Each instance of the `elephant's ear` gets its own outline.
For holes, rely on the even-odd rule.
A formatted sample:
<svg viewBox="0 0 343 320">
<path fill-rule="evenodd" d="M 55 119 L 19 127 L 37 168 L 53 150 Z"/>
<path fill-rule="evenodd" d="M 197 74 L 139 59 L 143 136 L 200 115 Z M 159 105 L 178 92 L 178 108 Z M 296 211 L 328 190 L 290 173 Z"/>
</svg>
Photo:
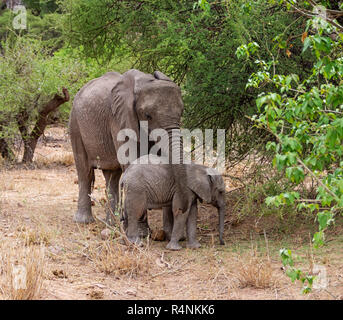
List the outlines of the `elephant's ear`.
<svg viewBox="0 0 343 320">
<path fill-rule="evenodd" d="M 164 74 L 163 73 L 159 71 L 155 71 L 153 75 L 154 75 L 155 79 L 167 81 L 171 81 L 172 83 L 172 80 Z"/>
<path fill-rule="evenodd" d="M 135 86 L 135 78 L 130 74 L 123 74 L 113 88 L 111 93 L 112 95 L 112 106 L 111 104 L 112 113 L 120 127 L 120 130 L 129 128 L 135 131 L 137 139 L 139 138 L 139 129 L 138 118 L 136 114 L 135 107 L 135 96 L 134 92 Z"/>
<path fill-rule="evenodd" d="M 187 183 L 189 188 L 201 199 L 207 203 L 210 203 L 212 199 L 212 194 L 211 177 L 207 174 L 206 170 L 203 169 L 196 165 L 189 165 L 189 169 L 187 172 L 188 183 Z"/>
</svg>

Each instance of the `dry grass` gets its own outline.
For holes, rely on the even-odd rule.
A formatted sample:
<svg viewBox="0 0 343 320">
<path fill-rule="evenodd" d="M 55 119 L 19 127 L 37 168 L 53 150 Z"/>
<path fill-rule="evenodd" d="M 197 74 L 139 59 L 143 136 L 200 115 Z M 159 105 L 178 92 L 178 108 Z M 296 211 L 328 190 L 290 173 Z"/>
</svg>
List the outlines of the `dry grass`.
<svg viewBox="0 0 343 320">
<path fill-rule="evenodd" d="M 277 278 L 272 267 L 270 260 L 266 256 L 262 256 L 256 249 L 251 249 L 251 251 L 247 253 L 243 254 L 237 258 L 237 264 L 235 274 L 235 276 L 238 281 L 241 288 L 252 287 L 250 288 L 263 289 L 272 288 L 276 286 L 277 282 Z"/>
<path fill-rule="evenodd" d="M 19 300 L 27 300 L 38 299 L 40 294 L 43 282 L 43 271 L 45 267 L 45 254 L 44 247 L 40 246 L 19 247 L 5 243 L 1 245 L 0 268 L 0 299 Z"/>
<path fill-rule="evenodd" d="M 111 232 L 111 234 L 108 239 L 99 243 L 94 247 L 94 245 L 89 247 L 89 252 L 90 258 L 96 267 L 96 269 L 107 274 L 112 274 L 116 276 L 125 275 L 130 276 L 145 275 L 149 274 L 152 263 L 154 261 L 150 252 L 149 251 L 149 244 L 143 249 L 129 243 L 118 216 L 112 213 L 115 224 L 120 228 L 113 228 L 108 225 L 107 226 Z M 93 195 L 91 195 L 91 200 L 105 212 L 112 209 L 109 206 L 109 201 L 103 198 L 99 200 Z M 100 218 L 96 217 L 99 222 L 104 223 Z"/>
<path fill-rule="evenodd" d="M 51 236 L 48 230 L 44 228 L 40 228 L 40 230 L 28 229 L 22 229 L 21 236 L 24 240 L 25 244 L 25 246 L 40 245 L 49 245 L 51 240 Z"/>
<path fill-rule="evenodd" d="M 96 269 L 107 274 L 111 274 L 116 276 L 120 276 L 124 275 L 129 276 L 148 275 L 153 265 L 153 260 L 152 256 L 149 252 L 149 247 L 144 248 L 144 249 L 133 246 L 128 247 L 117 242 L 113 241 L 104 241 L 96 247 L 89 248 L 89 257 L 94 264 Z"/>
<path fill-rule="evenodd" d="M 5 179 L 4 178 L 1 182 L 0 180 L 0 186 L 1 190 L 6 191 L 12 191 L 16 189 L 16 185 L 14 181 L 9 181 Z"/>
<path fill-rule="evenodd" d="M 34 161 L 37 167 L 40 168 L 44 167 L 48 167 L 52 165 L 57 165 L 70 166 L 74 164 L 74 160 L 73 153 L 71 152 L 63 151 L 65 152 L 57 153 L 52 153 L 45 156 L 46 155 L 37 154 L 34 159 Z"/>
</svg>

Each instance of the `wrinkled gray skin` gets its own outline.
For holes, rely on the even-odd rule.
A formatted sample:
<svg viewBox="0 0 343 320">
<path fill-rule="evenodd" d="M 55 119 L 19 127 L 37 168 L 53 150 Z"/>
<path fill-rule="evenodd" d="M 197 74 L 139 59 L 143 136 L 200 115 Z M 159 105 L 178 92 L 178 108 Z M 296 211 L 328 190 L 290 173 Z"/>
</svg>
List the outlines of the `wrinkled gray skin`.
<svg viewBox="0 0 343 320">
<path fill-rule="evenodd" d="M 144 73 L 137 70 L 130 70 L 122 75 L 115 72 L 109 72 L 87 83 L 75 96 L 69 122 L 69 130 L 78 177 L 79 191 L 78 208 L 73 220 L 79 223 L 90 223 L 94 221 L 91 210 L 91 200 L 89 196 L 94 180 L 94 168 L 102 169 L 106 182 L 106 187 L 109 193 L 111 207 L 114 211 L 118 200 L 118 183 L 122 172 L 126 169 L 127 165 L 122 165 L 118 162 L 117 155 L 118 148 L 126 141 L 117 141 L 117 134 L 122 129 L 128 128 L 134 130 L 139 140 L 139 121 L 148 121 L 149 132 L 156 128 L 162 128 L 168 132 L 169 140 L 169 145 L 163 147 L 170 152 L 173 143 L 174 150 L 180 154 L 180 162 L 183 158 L 182 142 L 176 142 L 169 138 L 173 129 L 180 129 L 180 120 L 183 110 L 183 105 L 180 88 L 161 72 L 156 71 L 153 75 Z M 184 189 L 180 194 L 181 186 L 185 184 L 187 178 L 184 164 L 180 164 L 170 166 L 174 178 L 176 182 L 176 195 L 173 205 L 175 209 L 185 211 L 191 197 L 190 191 Z"/>
<path fill-rule="evenodd" d="M 218 209 L 219 217 L 219 234 L 220 244 L 224 244 L 223 240 L 225 209 L 225 185 L 223 179 L 220 175 L 210 175 L 211 171 L 208 167 L 192 163 L 186 166 L 188 181 L 188 186 L 193 194 L 188 210 L 184 213 L 178 213 L 171 209 L 176 187 L 170 166 L 163 164 L 131 164 L 123 174 L 118 185 L 121 191 L 121 219 L 124 223 L 128 239 L 132 242 L 138 244 L 141 242 L 138 230 L 138 223 L 139 219 L 147 209 L 158 209 L 163 208 L 164 219 L 164 229 L 166 236 L 170 241 L 167 246 L 168 249 L 175 250 L 182 249 L 178 242 L 183 235 L 184 230 L 186 225 L 187 241 L 187 247 L 192 248 L 197 248 L 201 246 L 196 237 L 197 207 L 197 199 L 213 205 Z M 141 158 L 147 159 L 148 155 Z M 150 160 L 154 157 L 150 155 Z"/>
</svg>

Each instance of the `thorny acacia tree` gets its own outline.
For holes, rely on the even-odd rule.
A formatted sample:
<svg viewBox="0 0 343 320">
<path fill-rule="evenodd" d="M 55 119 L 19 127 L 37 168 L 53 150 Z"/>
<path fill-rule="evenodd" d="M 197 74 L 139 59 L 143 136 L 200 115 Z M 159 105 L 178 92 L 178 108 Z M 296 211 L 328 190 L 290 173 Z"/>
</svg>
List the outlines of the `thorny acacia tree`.
<svg viewBox="0 0 343 320">
<path fill-rule="evenodd" d="M 70 93 L 76 92 L 80 84 L 86 76 L 84 66 L 73 60 L 61 52 L 51 56 L 48 49 L 43 46 L 41 41 L 30 38 L 14 36 L 2 44 L 3 48 L 0 55 L 0 151 L 2 156 L 8 159 L 13 158 L 12 146 L 19 132 L 24 145 L 23 162 L 32 162 L 35 148 L 38 140 L 49 121 L 49 116 L 63 104 L 69 101 Z"/>
</svg>

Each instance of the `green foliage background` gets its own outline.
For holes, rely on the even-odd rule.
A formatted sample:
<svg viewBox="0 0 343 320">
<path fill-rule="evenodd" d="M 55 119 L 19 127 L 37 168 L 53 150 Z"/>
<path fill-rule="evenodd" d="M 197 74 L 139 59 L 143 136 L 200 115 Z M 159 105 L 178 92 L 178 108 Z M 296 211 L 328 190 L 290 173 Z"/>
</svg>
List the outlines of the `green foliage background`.
<svg viewBox="0 0 343 320">
<path fill-rule="evenodd" d="M 102 1 L 64 0 L 63 4 L 64 12 L 64 32 L 72 46 L 77 47 L 82 45 L 84 55 L 98 59 L 102 63 L 114 58 L 119 61 L 132 60 L 132 66 L 146 72 L 162 71 L 183 87 L 185 106 L 183 125 L 188 128 L 227 128 L 227 155 L 233 159 L 244 157 L 259 142 L 259 137 L 264 141 L 265 133 L 254 129 L 251 122 L 246 116 L 252 116 L 256 111 L 255 101 L 258 91 L 245 90 L 246 83 L 255 66 L 250 60 L 238 61 L 235 55 L 236 48 L 243 43 L 254 41 L 259 43 L 262 48 L 260 60 L 272 58 L 280 61 L 278 68 L 281 73 L 301 70 L 300 77 L 310 73 L 311 55 L 301 55 L 302 42 L 296 36 L 305 25 L 305 19 L 290 13 L 282 7 L 276 6 L 265 0 L 249 1 L 244 0 L 213 2 L 209 10 L 204 10 L 194 1 L 147 0 L 143 1 Z M 286 51 L 291 45 L 292 57 L 287 56 Z"/>
</svg>

